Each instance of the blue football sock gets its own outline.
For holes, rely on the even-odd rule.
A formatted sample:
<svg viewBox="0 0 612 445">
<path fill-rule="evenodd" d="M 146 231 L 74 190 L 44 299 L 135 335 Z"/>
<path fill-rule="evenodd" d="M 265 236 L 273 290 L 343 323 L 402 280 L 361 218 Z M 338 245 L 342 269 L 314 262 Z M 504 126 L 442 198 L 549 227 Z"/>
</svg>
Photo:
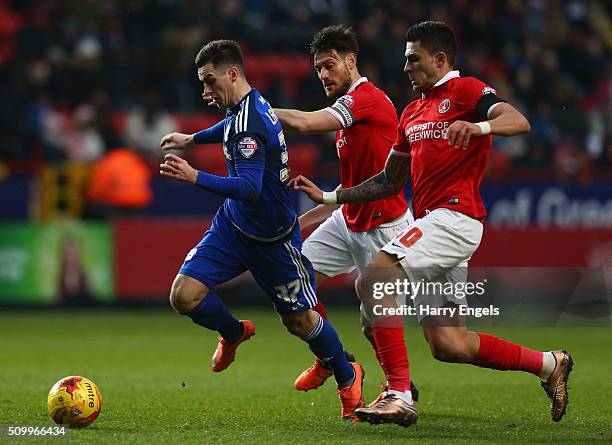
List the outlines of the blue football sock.
<svg viewBox="0 0 612 445">
<path fill-rule="evenodd" d="M 332 325 L 318 314 L 316 314 L 318 319 L 316 326 L 310 334 L 302 339 L 308 343 L 311 350 L 318 358 L 321 362 L 329 366 L 333 371 L 338 387 L 343 388 L 351 385 L 355 378 L 355 373 L 353 367 L 347 360 L 343 347 L 337 334 Z"/>
<path fill-rule="evenodd" d="M 183 314 L 190 317 L 194 323 L 212 330 L 218 331 L 227 343 L 232 343 L 238 340 L 242 334 L 243 330 L 243 324 L 231 315 L 219 297 L 214 292 L 209 292 L 207 296 L 194 308 L 190 311 Z"/>
</svg>

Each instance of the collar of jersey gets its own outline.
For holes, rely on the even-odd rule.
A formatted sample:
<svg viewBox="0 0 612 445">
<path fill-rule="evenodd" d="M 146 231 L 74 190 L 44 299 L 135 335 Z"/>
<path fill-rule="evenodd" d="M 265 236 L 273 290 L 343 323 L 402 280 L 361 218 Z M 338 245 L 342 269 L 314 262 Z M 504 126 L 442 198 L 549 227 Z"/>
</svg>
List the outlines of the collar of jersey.
<svg viewBox="0 0 612 445">
<path fill-rule="evenodd" d="M 437 82 L 434 85 L 430 90 L 439 86 L 445 83 L 449 80 L 451 79 L 460 77 L 460 74 L 458 70 L 453 70 L 451 71 L 450 71 L 446 74 Z M 423 100 L 426 96 L 423 92 L 422 96 Z"/>
<path fill-rule="evenodd" d="M 361 77 L 352 84 L 348 90 L 347 93 L 350 93 L 354 91 L 361 83 L 366 82 L 368 81 L 367 77 Z"/>
<path fill-rule="evenodd" d="M 229 110 L 231 114 L 235 114 L 239 112 L 241 107 L 242 102 L 246 100 L 246 99 L 251 93 L 255 91 L 254 87 L 253 89 L 252 87 L 251 90 L 234 106 L 230 108 L 229 109 Z"/>
</svg>

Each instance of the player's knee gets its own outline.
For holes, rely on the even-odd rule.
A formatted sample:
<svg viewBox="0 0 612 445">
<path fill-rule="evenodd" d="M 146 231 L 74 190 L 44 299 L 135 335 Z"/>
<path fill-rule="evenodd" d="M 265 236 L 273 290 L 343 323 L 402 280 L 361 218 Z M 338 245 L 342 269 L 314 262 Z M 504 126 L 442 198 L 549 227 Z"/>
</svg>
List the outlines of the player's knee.
<svg viewBox="0 0 612 445">
<path fill-rule="evenodd" d="M 363 274 L 359 274 L 355 281 L 354 286 L 355 284 L 355 290 L 357 295 L 362 302 L 366 299 L 368 294 L 369 289 L 371 293 L 371 288 L 367 274 L 361 273 Z"/>
<path fill-rule="evenodd" d="M 284 325 L 288 332 L 298 337 L 303 338 L 307 336 L 312 332 L 316 325 L 316 317 L 312 311 L 307 311 L 302 313 L 289 315 L 281 317 Z"/>
<path fill-rule="evenodd" d="M 184 313 L 188 312 L 207 296 L 207 291 L 198 290 L 191 287 L 180 277 L 177 277 L 173 283 L 169 299 L 171 307 L 178 313 Z"/>
<path fill-rule="evenodd" d="M 296 336 L 301 338 L 306 337 L 309 333 L 308 327 L 303 320 L 283 320 L 283 323 L 288 332 Z"/>
</svg>

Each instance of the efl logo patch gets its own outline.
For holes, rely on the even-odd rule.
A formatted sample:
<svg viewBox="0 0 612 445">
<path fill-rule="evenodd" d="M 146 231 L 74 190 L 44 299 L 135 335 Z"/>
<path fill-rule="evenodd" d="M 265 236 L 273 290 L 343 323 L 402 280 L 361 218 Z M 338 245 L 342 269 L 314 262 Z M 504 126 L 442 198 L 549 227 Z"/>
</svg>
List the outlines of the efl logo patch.
<svg viewBox="0 0 612 445">
<path fill-rule="evenodd" d="M 244 137 L 238 144 L 238 148 L 240 152 L 245 158 L 251 158 L 256 151 L 258 147 L 257 141 L 250 137 Z"/>
<path fill-rule="evenodd" d="M 345 95 L 341 97 L 337 100 L 345 104 L 347 107 L 352 108 L 354 105 L 354 99 L 352 96 L 348 95 Z"/>
<path fill-rule="evenodd" d="M 447 112 L 450 108 L 451 103 L 450 100 L 451 99 L 446 98 L 440 103 L 439 108 L 439 113 L 443 113 Z"/>
<path fill-rule="evenodd" d="M 496 90 L 491 87 L 487 87 L 489 86 L 483 88 L 482 93 L 483 95 L 488 94 L 496 94 Z"/>
</svg>

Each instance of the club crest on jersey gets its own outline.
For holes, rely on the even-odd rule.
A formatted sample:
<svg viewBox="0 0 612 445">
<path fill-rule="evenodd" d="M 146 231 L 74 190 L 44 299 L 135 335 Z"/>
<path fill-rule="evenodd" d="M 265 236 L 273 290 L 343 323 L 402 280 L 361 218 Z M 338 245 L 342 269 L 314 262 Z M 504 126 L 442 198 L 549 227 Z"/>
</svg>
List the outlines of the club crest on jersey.
<svg viewBox="0 0 612 445">
<path fill-rule="evenodd" d="M 441 102 L 438 109 L 439 113 L 443 113 L 447 112 L 450 108 L 451 102 L 449 101 L 451 100 L 447 98 L 442 101 Z"/>
<path fill-rule="evenodd" d="M 486 87 L 483 88 L 482 93 L 483 95 L 488 94 L 496 94 L 496 90 L 494 88 L 486 86 Z"/>
<path fill-rule="evenodd" d="M 352 96 L 348 95 L 345 95 L 341 97 L 337 100 L 347 106 L 348 108 L 352 108 L 354 105 L 354 99 Z"/>
<path fill-rule="evenodd" d="M 245 158 L 251 158 L 256 151 L 258 147 L 257 141 L 250 137 L 243 137 L 238 143 L 238 148 L 240 152 Z"/>
</svg>

